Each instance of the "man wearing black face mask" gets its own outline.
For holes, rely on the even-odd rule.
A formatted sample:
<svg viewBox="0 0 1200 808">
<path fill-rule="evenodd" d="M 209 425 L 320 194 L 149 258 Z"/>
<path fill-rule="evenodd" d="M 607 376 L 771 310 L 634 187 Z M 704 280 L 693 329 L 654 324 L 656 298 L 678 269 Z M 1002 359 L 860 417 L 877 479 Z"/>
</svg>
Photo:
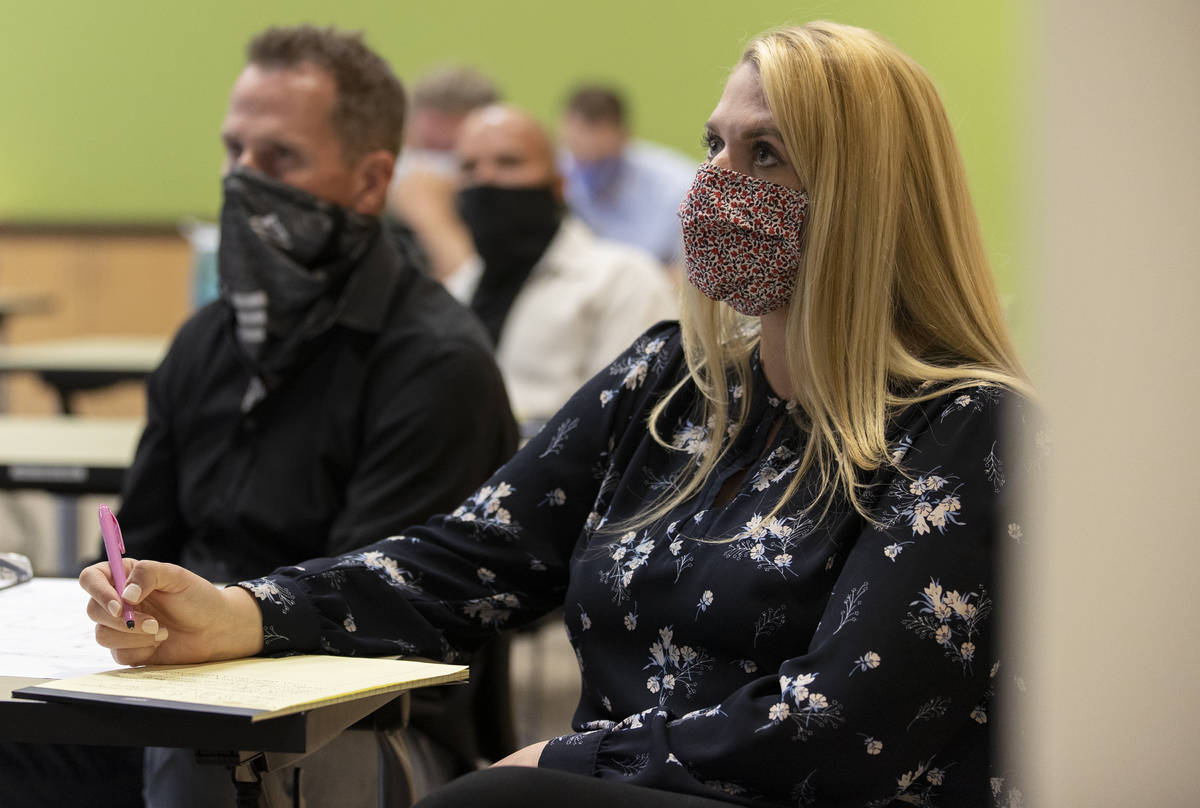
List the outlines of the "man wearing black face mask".
<svg viewBox="0 0 1200 808">
<path fill-rule="evenodd" d="M 180 330 L 165 360 L 148 384 L 148 422 L 124 487 L 120 520 L 129 557 L 177 562 L 217 582 L 249 578 L 307 558 L 338 554 L 386 538 L 437 513 L 451 511 L 515 449 L 516 430 L 485 332 L 439 285 L 405 263 L 381 234 L 380 219 L 402 132 L 405 99 L 402 87 L 385 62 L 354 36 L 305 26 L 264 31 L 248 47 L 248 64 L 235 82 L 221 134 L 226 153 L 218 260 L 222 298 L 197 312 Z M 146 786 L 149 806 L 232 804 L 232 785 L 221 767 L 196 766 L 190 750 L 147 750 Z M 347 772 L 335 784 L 341 806 L 355 805 L 355 788 L 375 800 L 376 782 Z M 477 752 L 456 737 L 454 744 L 472 766 Z M 305 791 L 310 804 L 327 804 L 327 798 Z M 375 761 L 374 737 L 363 759 Z"/>
<path fill-rule="evenodd" d="M 566 213 L 553 145 L 544 129 L 529 114 L 509 106 L 492 105 L 472 113 L 463 124 L 457 147 L 462 184 L 457 208 L 470 233 L 478 256 L 445 281 L 454 296 L 470 304 L 497 345 L 497 356 L 518 419 L 536 422 L 549 418 L 582 383 L 604 367 L 643 330 L 659 320 L 676 317 L 673 288 L 657 262 L 643 251 L 596 238 L 581 222 Z"/>
</svg>

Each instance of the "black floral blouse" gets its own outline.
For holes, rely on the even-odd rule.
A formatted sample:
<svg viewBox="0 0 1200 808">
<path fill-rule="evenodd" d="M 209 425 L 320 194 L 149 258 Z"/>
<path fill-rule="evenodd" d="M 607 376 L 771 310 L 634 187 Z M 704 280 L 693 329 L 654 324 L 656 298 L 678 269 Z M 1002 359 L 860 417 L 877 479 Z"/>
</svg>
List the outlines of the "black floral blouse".
<svg viewBox="0 0 1200 808">
<path fill-rule="evenodd" d="M 750 391 L 731 390 L 751 397 L 748 426 L 727 436 L 733 447 L 700 494 L 651 528 L 620 532 L 620 523 L 642 511 L 714 436 L 697 418 L 696 397 L 678 396 L 664 422 L 677 450 L 660 448 L 644 428 L 650 408 L 686 373 L 677 323 L 658 324 L 577 393 L 534 439 L 455 512 L 342 557 L 310 561 L 243 584 L 262 605 L 266 651 L 317 650 L 340 654 L 413 654 L 456 661 L 494 633 L 521 625 L 561 605 L 582 673 L 583 689 L 572 733 L 548 743 L 539 765 L 751 805 L 1015 805 L 1022 797 L 994 760 L 996 691 L 1024 685 L 1007 666 L 995 632 L 999 554 L 1026 541 L 1025 526 L 1005 515 L 1005 500 L 1027 460 L 1006 459 L 1000 439 L 1003 416 L 1029 409 L 1015 394 L 983 385 L 910 407 L 889 430 L 895 457 L 906 471 L 881 470 L 864 491 L 875 525 L 844 505 L 806 514 L 811 485 L 777 516 L 767 516 L 794 473 L 805 437 L 756 365 Z M 740 491 L 725 506 L 712 505 L 725 480 L 744 471 Z"/>
</svg>

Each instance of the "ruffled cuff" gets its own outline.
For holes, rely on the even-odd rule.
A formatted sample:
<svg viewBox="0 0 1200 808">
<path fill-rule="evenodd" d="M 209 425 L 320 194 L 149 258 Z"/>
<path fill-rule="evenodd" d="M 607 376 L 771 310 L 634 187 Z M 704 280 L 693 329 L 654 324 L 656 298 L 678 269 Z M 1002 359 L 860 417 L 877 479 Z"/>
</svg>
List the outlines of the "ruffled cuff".
<svg viewBox="0 0 1200 808">
<path fill-rule="evenodd" d="M 539 767 L 551 768 L 587 776 L 594 776 L 596 772 L 596 759 L 599 748 L 607 733 L 604 729 L 586 732 L 567 734 L 550 740 L 543 749 L 538 762 Z"/>
<path fill-rule="evenodd" d="M 256 599 L 262 613 L 263 629 L 263 654 L 272 654 L 287 651 L 312 651 L 319 648 L 320 634 L 320 617 L 312 605 L 306 590 L 298 581 L 271 576 L 236 583 Z"/>
</svg>

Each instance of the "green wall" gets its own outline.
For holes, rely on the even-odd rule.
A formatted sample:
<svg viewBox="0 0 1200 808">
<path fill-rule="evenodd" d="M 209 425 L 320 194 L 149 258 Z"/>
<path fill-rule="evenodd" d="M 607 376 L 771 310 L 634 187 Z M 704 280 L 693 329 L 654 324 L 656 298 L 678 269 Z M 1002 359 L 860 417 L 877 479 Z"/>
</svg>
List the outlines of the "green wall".
<svg viewBox="0 0 1200 808">
<path fill-rule="evenodd" d="M 955 126 L 1002 289 L 1011 296 L 1016 286 L 1018 164 L 1023 130 L 1022 61 L 1026 0 L 828 0 L 824 2 L 627 0 L 587 3 L 516 0 L 405 1 L 329 0 L 175 2 L 170 0 L 0 2 L 0 221 L 172 221 L 184 216 L 213 217 L 219 205 L 219 128 L 229 87 L 240 68 L 245 40 L 267 24 L 307 21 L 362 29 L 405 80 L 438 63 L 466 62 L 494 75 L 511 99 L 553 123 L 564 91 L 579 78 L 599 78 L 619 82 L 630 94 L 638 135 L 674 145 L 698 157 L 701 126 L 718 98 L 724 77 L 748 38 L 776 24 L 823 18 L 870 27 L 886 34 L 928 68 L 940 88 Z"/>
</svg>

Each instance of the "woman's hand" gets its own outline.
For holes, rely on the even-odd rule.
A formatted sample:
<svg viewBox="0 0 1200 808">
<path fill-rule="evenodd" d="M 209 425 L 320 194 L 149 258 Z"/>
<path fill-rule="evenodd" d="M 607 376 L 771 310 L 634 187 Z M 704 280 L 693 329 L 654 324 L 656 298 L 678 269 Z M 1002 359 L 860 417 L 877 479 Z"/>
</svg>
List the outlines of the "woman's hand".
<svg viewBox="0 0 1200 808">
<path fill-rule="evenodd" d="M 493 766 L 522 766 L 537 767 L 543 749 L 549 741 L 541 741 L 525 747 L 494 763 Z"/>
<path fill-rule="evenodd" d="M 240 587 L 217 588 L 201 577 L 179 566 L 160 562 L 123 559 L 128 583 L 122 597 L 134 608 L 135 626 L 129 630 L 122 617 L 120 600 L 112 581 L 108 563 L 102 562 L 86 568 L 79 577 L 80 585 L 91 597 L 87 609 L 88 616 L 96 625 L 95 636 L 99 644 L 110 649 L 116 662 L 126 665 L 191 663 L 255 655 L 262 649 L 262 628 L 261 613 L 253 597 Z"/>
</svg>

